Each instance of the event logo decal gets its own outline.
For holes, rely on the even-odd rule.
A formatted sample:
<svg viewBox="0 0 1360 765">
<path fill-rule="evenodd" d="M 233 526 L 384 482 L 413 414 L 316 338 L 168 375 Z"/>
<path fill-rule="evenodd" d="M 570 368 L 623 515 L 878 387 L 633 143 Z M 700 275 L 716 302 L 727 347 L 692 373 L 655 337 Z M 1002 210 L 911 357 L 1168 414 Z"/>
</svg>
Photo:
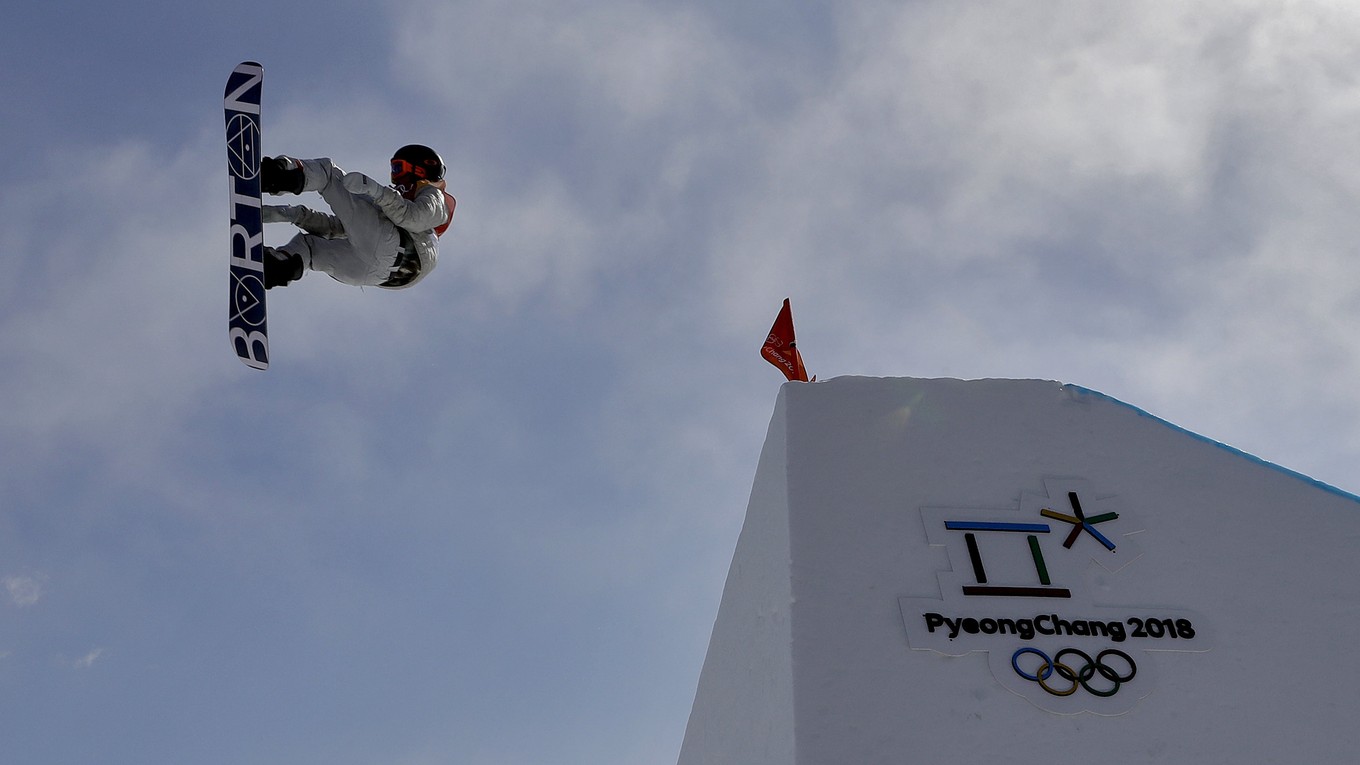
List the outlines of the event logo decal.
<svg viewBox="0 0 1360 765">
<path fill-rule="evenodd" d="M 899 598 L 899 603 L 910 647 L 957 656 L 985 650 L 995 681 L 1043 709 L 1062 714 L 1089 712 L 1105 715 L 1124 714 L 1155 688 L 1156 663 L 1147 651 L 1206 651 L 1211 647 L 1203 619 L 1194 612 L 1178 608 L 1096 605 L 1084 585 L 1092 560 L 1111 573 L 1121 572 L 1142 555 L 1136 539 L 1140 531 L 1114 497 L 1098 497 L 1087 481 L 1077 478 L 1050 478 L 1044 480 L 1046 495 L 1022 493 L 1019 509 L 921 508 L 929 545 L 944 548 L 953 569 L 938 574 L 942 598 Z"/>
</svg>

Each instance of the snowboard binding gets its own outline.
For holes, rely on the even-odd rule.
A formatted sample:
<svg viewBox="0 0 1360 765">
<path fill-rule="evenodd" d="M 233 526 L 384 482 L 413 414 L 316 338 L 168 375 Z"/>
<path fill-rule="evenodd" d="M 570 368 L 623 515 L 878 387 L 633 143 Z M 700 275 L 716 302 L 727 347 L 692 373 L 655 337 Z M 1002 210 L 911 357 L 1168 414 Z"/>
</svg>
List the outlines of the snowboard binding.
<svg viewBox="0 0 1360 765">
<path fill-rule="evenodd" d="M 272 289 L 276 287 L 282 287 L 301 278 L 304 271 L 304 262 L 299 255 L 282 251 L 271 247 L 265 247 L 263 260 L 264 272 L 264 285 L 266 289 Z"/>
<path fill-rule="evenodd" d="M 267 194 L 298 194 L 302 193 L 305 181 L 304 172 L 301 165 L 298 161 L 288 157 L 263 157 L 260 164 L 261 192 Z"/>
</svg>

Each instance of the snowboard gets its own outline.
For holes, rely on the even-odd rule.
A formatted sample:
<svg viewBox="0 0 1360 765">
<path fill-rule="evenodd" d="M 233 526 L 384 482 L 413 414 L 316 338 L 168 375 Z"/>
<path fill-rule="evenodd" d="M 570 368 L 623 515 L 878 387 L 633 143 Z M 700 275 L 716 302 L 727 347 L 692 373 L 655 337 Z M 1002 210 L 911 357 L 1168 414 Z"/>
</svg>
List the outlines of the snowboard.
<svg viewBox="0 0 1360 765">
<path fill-rule="evenodd" d="M 267 369 L 269 361 L 266 303 L 260 173 L 260 106 L 264 67 L 255 62 L 243 62 L 234 69 L 226 83 L 224 103 L 230 198 L 230 283 L 229 338 L 236 354 L 247 366 L 261 370 Z"/>
</svg>

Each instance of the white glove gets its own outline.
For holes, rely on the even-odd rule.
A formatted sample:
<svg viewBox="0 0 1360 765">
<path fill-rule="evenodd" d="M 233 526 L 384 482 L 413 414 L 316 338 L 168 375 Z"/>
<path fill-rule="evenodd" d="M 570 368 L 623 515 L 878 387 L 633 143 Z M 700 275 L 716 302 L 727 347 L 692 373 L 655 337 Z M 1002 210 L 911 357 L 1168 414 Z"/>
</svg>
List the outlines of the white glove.
<svg viewBox="0 0 1360 765">
<path fill-rule="evenodd" d="M 374 198 L 381 192 L 384 187 L 376 181 L 359 172 L 350 172 L 343 176 L 342 181 L 343 187 L 352 194 Z"/>
<path fill-rule="evenodd" d="M 262 223 L 275 223 L 282 222 L 293 223 L 299 218 L 299 207 L 288 205 L 279 206 L 269 205 L 262 208 Z"/>
</svg>

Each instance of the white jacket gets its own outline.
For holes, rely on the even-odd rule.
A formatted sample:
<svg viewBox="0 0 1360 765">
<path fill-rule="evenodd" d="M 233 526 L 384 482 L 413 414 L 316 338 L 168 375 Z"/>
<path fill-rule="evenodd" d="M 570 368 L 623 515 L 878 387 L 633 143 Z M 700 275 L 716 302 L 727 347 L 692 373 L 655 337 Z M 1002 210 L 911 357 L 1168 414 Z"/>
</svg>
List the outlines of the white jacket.
<svg viewBox="0 0 1360 765">
<path fill-rule="evenodd" d="M 421 181 L 412 199 L 408 200 L 391 187 L 376 184 L 366 185 L 364 194 L 370 197 L 378 208 L 404 232 L 403 241 L 404 246 L 408 237 L 420 264 L 419 271 L 412 280 L 401 285 L 386 288 L 395 289 L 410 287 L 428 275 L 437 264 L 438 236 L 436 229 L 441 233 L 451 221 L 453 210 L 452 198 L 444 192 L 444 182 Z M 369 192 L 370 187 L 376 191 Z"/>
<path fill-rule="evenodd" d="M 370 199 L 380 212 L 397 227 L 401 236 L 402 252 L 413 254 L 419 262 L 419 270 L 410 281 L 395 285 L 377 285 L 390 289 L 400 289 L 412 286 L 427 276 L 437 265 L 438 237 L 451 222 L 455 200 L 444 191 L 445 182 L 421 181 L 412 199 L 407 199 L 394 189 L 359 173 L 345 173 L 328 159 L 300 160 L 306 181 L 303 191 L 313 191 L 325 188 Z M 348 239 L 345 223 L 336 215 L 318 211 L 301 205 L 265 206 L 264 222 L 291 222 L 307 233 L 325 239 Z"/>
</svg>

